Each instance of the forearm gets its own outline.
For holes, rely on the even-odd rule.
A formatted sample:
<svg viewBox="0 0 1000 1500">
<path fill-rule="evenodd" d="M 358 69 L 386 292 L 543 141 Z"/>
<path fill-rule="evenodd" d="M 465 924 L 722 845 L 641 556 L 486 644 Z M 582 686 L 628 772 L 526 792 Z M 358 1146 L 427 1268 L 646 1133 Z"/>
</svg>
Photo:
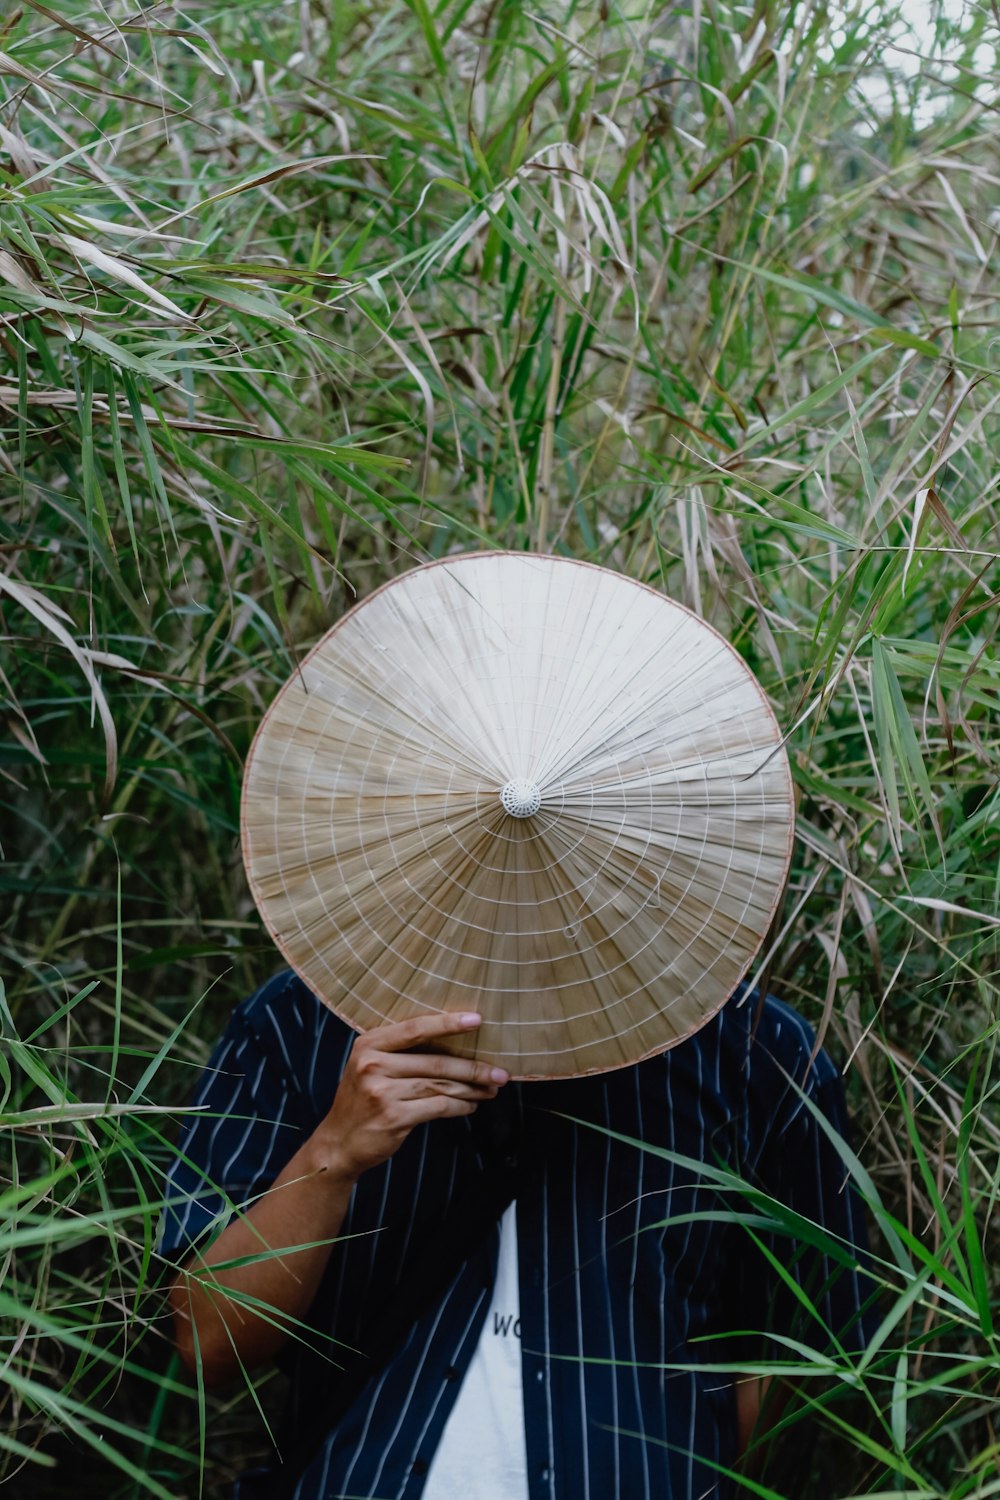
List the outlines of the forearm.
<svg viewBox="0 0 1000 1500">
<path fill-rule="evenodd" d="M 754 1435 L 770 1382 L 770 1377 L 759 1378 L 743 1377 L 736 1384 L 737 1444 L 737 1452 L 741 1456 L 745 1453 Z"/>
<path fill-rule="evenodd" d="M 738 1470 L 749 1477 L 757 1476 L 761 1470 L 771 1431 L 780 1422 L 791 1393 L 787 1384 L 770 1376 L 757 1377 L 741 1377 L 736 1383 L 737 1444 Z"/>
<path fill-rule="evenodd" d="M 183 1362 L 193 1373 L 200 1367 L 206 1384 L 216 1385 L 273 1355 L 309 1310 L 344 1218 L 355 1180 L 318 1131 L 292 1158 L 266 1194 L 225 1229 L 206 1251 L 194 1253 L 173 1283 L 170 1294 L 177 1346 Z M 248 1264 L 233 1266 L 229 1262 L 261 1256 Z"/>
<path fill-rule="evenodd" d="M 227 1227 L 207 1251 L 193 1255 L 172 1285 L 170 1295 L 178 1351 L 187 1367 L 213 1385 L 271 1356 L 309 1312 L 356 1182 L 364 1173 L 389 1159 L 416 1126 L 471 1114 L 479 1102 L 494 1098 L 509 1075 L 485 1063 L 418 1049 L 479 1026 L 479 1013 L 432 1013 L 376 1028 L 356 1040 L 326 1118 L 276 1179 L 268 1193 Z"/>
</svg>

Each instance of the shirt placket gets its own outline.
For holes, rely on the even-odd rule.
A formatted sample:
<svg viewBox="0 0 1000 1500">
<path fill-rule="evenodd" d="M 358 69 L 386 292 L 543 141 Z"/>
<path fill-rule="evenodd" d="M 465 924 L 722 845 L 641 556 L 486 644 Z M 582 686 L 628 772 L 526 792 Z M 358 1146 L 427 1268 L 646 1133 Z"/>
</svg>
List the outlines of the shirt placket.
<svg viewBox="0 0 1000 1500">
<path fill-rule="evenodd" d="M 568 1413 L 554 1411 L 553 1376 L 549 1330 L 547 1288 L 551 1277 L 554 1246 L 550 1236 L 548 1167 L 541 1149 L 534 1160 L 524 1162 L 518 1201 L 518 1247 L 523 1395 L 528 1487 L 528 1500 L 556 1500 L 559 1495 L 557 1455 L 557 1423 L 564 1426 Z"/>
</svg>

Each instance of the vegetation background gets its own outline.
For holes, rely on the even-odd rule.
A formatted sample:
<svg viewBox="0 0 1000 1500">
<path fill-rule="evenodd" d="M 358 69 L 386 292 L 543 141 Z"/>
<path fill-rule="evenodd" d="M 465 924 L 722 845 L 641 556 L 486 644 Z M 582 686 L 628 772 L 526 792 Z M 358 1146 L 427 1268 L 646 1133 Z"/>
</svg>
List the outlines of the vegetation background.
<svg viewBox="0 0 1000 1500">
<path fill-rule="evenodd" d="M 791 1432 L 809 1418 L 815 1436 L 796 1478 L 759 1481 L 757 1495 L 983 1497 L 999 1494 L 996 1041 L 1000 868 L 997 610 L 998 27 L 995 3 L 922 8 L 799 0 L 521 5 L 509 0 L 177 0 L 22 0 L 0 17 L 0 577 L 3 835 L 0 1468 L 11 1495 L 211 1495 L 266 1447 L 275 1379 L 209 1399 L 171 1364 L 156 1287 L 155 1228 L 178 1112 L 231 1005 L 275 967 L 241 874 L 237 830 L 241 762 L 261 713 L 299 656 L 355 598 L 420 560 L 478 546 L 553 549 L 600 562 L 660 586 L 721 628 L 760 676 L 786 729 L 800 804 L 792 881 L 762 976 L 810 1018 L 845 1070 L 885 1291 L 883 1328 L 864 1360 L 789 1354 Z"/>
</svg>

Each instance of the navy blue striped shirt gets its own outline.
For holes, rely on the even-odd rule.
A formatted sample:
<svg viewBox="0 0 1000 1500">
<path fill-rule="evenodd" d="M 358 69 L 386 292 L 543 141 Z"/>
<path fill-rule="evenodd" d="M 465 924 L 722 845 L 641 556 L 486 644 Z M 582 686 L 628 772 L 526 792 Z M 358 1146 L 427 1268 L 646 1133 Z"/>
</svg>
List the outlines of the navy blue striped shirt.
<svg viewBox="0 0 1000 1500">
<path fill-rule="evenodd" d="M 791 1336 L 820 1351 L 863 1348 L 866 1230 L 828 1122 L 841 1137 L 847 1128 L 839 1076 L 810 1029 L 787 1005 L 747 993 L 733 998 L 694 1038 L 636 1066 L 577 1080 L 508 1085 L 500 1097 L 518 1126 L 504 1148 L 516 1182 L 524 1408 L 530 1500 L 721 1500 L 732 1490 L 724 1472 L 735 1458 L 735 1377 L 710 1368 L 730 1360 L 789 1356 L 781 1338 Z M 391 1159 L 358 1182 L 311 1315 L 316 1342 L 289 1341 L 282 1359 L 291 1377 L 284 1475 L 265 1477 L 260 1493 L 315 1500 L 416 1500 L 489 1306 L 500 1236 L 494 1226 L 409 1325 L 385 1364 L 369 1374 L 362 1361 L 381 1312 L 403 1294 L 445 1217 L 495 1166 L 488 1103 L 470 1117 L 418 1127 Z M 171 1171 L 160 1249 L 177 1260 L 267 1189 L 328 1110 L 355 1035 L 292 974 L 284 972 L 237 1008 L 204 1074 Z M 355 1365 L 355 1397 L 337 1412 L 323 1406 L 343 1362 Z M 768 1248 L 808 1296 L 794 1296 L 765 1252 Z"/>
</svg>

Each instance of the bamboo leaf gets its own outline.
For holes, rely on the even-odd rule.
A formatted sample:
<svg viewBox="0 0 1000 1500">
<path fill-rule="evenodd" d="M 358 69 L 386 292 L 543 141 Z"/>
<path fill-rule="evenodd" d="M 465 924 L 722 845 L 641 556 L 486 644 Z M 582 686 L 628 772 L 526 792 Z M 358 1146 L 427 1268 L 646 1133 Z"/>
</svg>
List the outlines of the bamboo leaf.
<svg viewBox="0 0 1000 1500">
<path fill-rule="evenodd" d="M 149 286 L 132 268 L 118 258 L 102 250 L 90 242 L 72 234 L 58 234 L 55 239 L 80 259 L 140 292 L 152 302 L 155 309 L 184 320 L 187 316 L 175 303 L 154 288 Z"/>
</svg>

